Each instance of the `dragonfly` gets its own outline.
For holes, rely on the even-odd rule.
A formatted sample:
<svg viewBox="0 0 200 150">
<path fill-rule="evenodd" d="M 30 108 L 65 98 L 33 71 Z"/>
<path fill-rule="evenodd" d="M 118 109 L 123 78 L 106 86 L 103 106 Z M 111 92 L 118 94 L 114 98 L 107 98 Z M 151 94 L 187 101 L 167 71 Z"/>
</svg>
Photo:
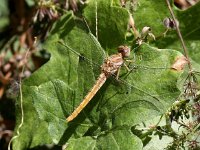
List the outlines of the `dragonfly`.
<svg viewBox="0 0 200 150">
<path fill-rule="evenodd" d="M 96 82 L 90 91 L 85 97 L 81 103 L 80 104 L 67 119 L 68 122 L 72 121 L 73 119 L 77 117 L 77 116 L 90 101 L 95 95 L 102 86 L 111 75 L 117 73 L 117 77 L 118 79 L 118 75 L 120 68 L 124 63 L 124 58 L 129 56 L 130 54 L 130 48 L 127 46 L 119 46 L 118 49 L 118 53 L 112 55 L 106 59 L 101 67 L 101 73 L 98 78 Z"/>
<path fill-rule="evenodd" d="M 84 56 L 83 56 L 79 53 L 73 49 L 63 41 L 60 41 L 58 42 L 69 50 L 82 58 L 83 57 L 88 61 L 94 64 L 94 65 L 100 67 L 101 70 L 101 72 L 99 76 L 97 77 L 96 81 L 93 85 L 93 86 L 86 95 L 83 99 L 82 101 L 68 117 L 66 118 L 67 122 L 70 122 L 76 118 L 79 114 L 88 104 L 100 89 L 104 84 L 109 77 L 112 76 L 116 78 L 116 80 L 136 89 L 146 95 L 147 95 L 160 102 L 159 98 L 155 95 L 153 95 L 141 89 L 135 85 L 130 84 L 125 81 L 118 78 L 119 76 L 119 72 L 121 67 L 124 66 L 128 71 L 129 72 L 125 75 L 129 75 L 134 69 L 140 68 L 145 68 L 145 66 L 139 66 L 135 66 L 136 68 L 132 67 L 131 66 L 131 70 L 126 64 L 125 61 L 132 62 L 134 61 L 126 59 L 129 57 L 131 49 L 127 46 L 119 46 L 118 49 L 118 53 L 116 54 L 114 54 L 106 58 L 101 66 L 101 68 L 100 65 L 95 63 L 96 62 L 91 62 L 91 60 Z M 167 69 L 165 68 L 158 68 L 161 69 Z M 154 69 L 159 69 L 157 68 L 151 68 Z"/>
<path fill-rule="evenodd" d="M 80 104 L 72 113 L 69 117 L 66 118 L 67 122 L 69 122 L 75 119 L 78 115 L 86 106 L 99 90 L 110 76 L 115 74 L 116 78 L 118 79 L 120 69 L 122 65 L 125 65 L 128 70 L 128 68 L 124 62 L 124 58 L 126 58 L 130 56 L 130 48 L 127 46 L 119 46 L 118 49 L 118 53 L 116 54 L 114 54 L 105 59 L 104 63 L 101 66 L 101 72 L 94 85 L 91 89 L 89 93 L 85 96 L 83 100 Z M 63 44 L 62 42 L 61 44 Z"/>
</svg>

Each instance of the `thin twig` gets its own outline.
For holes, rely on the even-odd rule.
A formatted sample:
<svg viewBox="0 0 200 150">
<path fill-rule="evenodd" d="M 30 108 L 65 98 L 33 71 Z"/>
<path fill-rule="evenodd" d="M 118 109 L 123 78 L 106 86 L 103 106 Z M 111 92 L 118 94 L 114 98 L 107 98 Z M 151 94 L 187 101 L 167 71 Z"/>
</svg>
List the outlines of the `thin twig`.
<svg viewBox="0 0 200 150">
<path fill-rule="evenodd" d="M 170 13 L 172 17 L 173 18 L 177 33 L 181 41 L 182 46 L 184 51 L 185 57 L 186 57 L 188 61 L 188 66 L 191 73 L 192 71 L 192 65 L 189 59 L 188 51 L 185 45 L 182 35 L 180 31 L 179 26 L 178 27 L 176 20 L 178 19 L 176 19 L 170 4 L 169 0 L 166 0 L 167 5 L 169 9 Z"/>
</svg>

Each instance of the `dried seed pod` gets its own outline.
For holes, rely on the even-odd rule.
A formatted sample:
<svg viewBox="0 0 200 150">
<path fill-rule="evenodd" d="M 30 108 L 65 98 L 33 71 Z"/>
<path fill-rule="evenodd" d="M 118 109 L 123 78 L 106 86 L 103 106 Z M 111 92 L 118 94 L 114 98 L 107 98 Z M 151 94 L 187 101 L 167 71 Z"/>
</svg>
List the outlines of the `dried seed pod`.
<svg viewBox="0 0 200 150">
<path fill-rule="evenodd" d="M 151 33 L 151 28 L 147 26 L 146 26 L 144 27 L 143 28 L 141 34 L 142 37 L 145 37 L 150 31 Z"/>
<path fill-rule="evenodd" d="M 175 23 L 176 22 L 177 26 L 179 26 L 179 24 L 178 19 L 177 21 L 176 19 L 174 23 L 174 20 L 173 19 L 169 18 L 165 18 L 163 21 L 164 26 L 169 29 L 176 29 Z"/>
</svg>

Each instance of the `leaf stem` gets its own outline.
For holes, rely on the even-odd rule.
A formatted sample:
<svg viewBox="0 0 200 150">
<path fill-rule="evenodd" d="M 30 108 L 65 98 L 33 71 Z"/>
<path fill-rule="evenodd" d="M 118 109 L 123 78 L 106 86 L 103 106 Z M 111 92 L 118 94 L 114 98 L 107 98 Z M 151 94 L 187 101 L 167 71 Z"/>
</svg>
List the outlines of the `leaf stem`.
<svg viewBox="0 0 200 150">
<path fill-rule="evenodd" d="M 184 51 L 185 57 L 186 57 L 188 61 L 188 66 L 191 73 L 192 71 L 192 65 L 189 59 L 188 51 L 185 45 L 185 42 L 184 41 L 178 25 L 176 21 L 178 19 L 176 19 L 173 11 L 170 4 L 169 0 L 166 0 L 167 5 L 169 9 L 170 13 L 172 17 L 173 18 L 177 33 L 179 37 L 179 38 L 181 41 L 182 46 Z"/>
</svg>

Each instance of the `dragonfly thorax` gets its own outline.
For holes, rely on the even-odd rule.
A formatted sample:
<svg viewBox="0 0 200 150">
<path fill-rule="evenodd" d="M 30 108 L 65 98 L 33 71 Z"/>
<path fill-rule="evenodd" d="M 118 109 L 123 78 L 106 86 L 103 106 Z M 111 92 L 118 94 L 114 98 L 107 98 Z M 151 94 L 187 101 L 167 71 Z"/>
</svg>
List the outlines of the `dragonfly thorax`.
<svg viewBox="0 0 200 150">
<path fill-rule="evenodd" d="M 115 74 L 122 65 L 124 62 L 123 58 L 126 57 L 128 57 L 130 54 L 130 48 L 127 46 L 119 46 L 118 49 L 118 54 L 116 54 L 112 55 L 105 60 L 103 65 L 101 67 L 102 72 L 108 77 L 109 76 L 112 74 Z"/>
<path fill-rule="evenodd" d="M 111 74 L 115 74 L 120 67 L 122 66 L 123 62 L 124 62 L 123 57 L 121 53 L 116 54 L 112 55 L 105 60 L 103 65 L 101 66 L 103 74 L 104 72 L 107 77 L 111 75 Z"/>
</svg>

